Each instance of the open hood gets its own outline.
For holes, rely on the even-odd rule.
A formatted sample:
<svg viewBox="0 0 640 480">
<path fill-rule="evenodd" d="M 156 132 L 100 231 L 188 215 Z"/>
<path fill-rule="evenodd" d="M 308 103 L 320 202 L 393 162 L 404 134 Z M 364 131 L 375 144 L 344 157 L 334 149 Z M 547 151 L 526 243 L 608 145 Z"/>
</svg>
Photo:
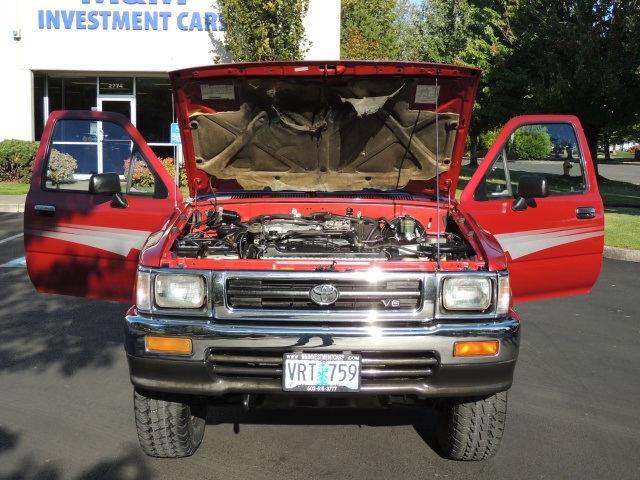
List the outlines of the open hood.
<svg viewBox="0 0 640 480">
<path fill-rule="evenodd" d="M 436 191 L 436 175 L 443 195 L 455 190 L 480 71 L 463 67 L 421 63 L 387 62 L 271 62 L 261 63 L 218 65 L 170 72 L 175 98 L 191 195 L 199 195 L 217 191 L 251 190 L 284 191 L 357 191 L 362 189 L 420 191 Z"/>
</svg>

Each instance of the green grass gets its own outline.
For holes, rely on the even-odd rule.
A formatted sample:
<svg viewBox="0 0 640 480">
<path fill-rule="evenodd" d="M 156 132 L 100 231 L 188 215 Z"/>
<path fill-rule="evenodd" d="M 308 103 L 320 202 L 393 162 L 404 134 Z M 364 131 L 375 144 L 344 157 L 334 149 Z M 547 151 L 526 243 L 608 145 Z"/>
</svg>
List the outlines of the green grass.
<svg viewBox="0 0 640 480">
<path fill-rule="evenodd" d="M 605 207 L 621 207 L 640 208 L 640 185 L 631 184 L 631 183 L 605 179 L 601 179 L 598 185 Z M 462 191 L 475 171 L 475 167 L 467 166 L 462 167 L 456 198 L 459 198 Z M 553 184 L 569 189 L 571 183 L 575 182 L 575 179 L 570 179 L 564 178 L 560 175 L 545 175 L 552 180 Z M 525 172 L 514 170 L 510 171 L 512 180 L 516 181 L 520 176 L 531 172 Z"/>
<path fill-rule="evenodd" d="M 30 186 L 29 184 L 20 183 L 14 182 L 0 182 L 0 195 L 20 195 L 28 193 Z"/>
<path fill-rule="evenodd" d="M 605 244 L 609 246 L 632 249 L 636 250 L 640 250 L 640 240 L 637 232 L 640 232 L 640 210 L 636 209 L 621 209 L 617 212 L 605 212 Z"/>
<path fill-rule="evenodd" d="M 604 203 L 606 207 L 627 207 L 640 208 L 640 185 L 633 184 L 614 180 L 602 179 L 598 185 Z"/>
<path fill-rule="evenodd" d="M 599 187 L 605 205 L 608 209 L 615 208 L 620 210 L 605 213 L 605 245 L 640 250 L 640 236 L 635 232 L 640 232 L 640 186 L 624 182 L 605 180 L 600 182 Z M 9 182 L 0 182 L 0 195 L 15 195 L 26 194 L 29 188 L 28 184 Z M 470 179 L 475 169 L 469 166 L 463 166 L 461 174 L 457 194 L 457 198 Z M 516 171 L 511 173 L 516 178 L 525 173 Z M 187 197 L 188 189 L 180 188 Z"/>
<path fill-rule="evenodd" d="M 632 162 L 635 160 L 635 154 L 628 152 L 617 152 L 615 155 L 610 153 L 610 160 L 605 160 L 604 153 L 598 153 L 598 161 L 604 163 L 611 164 L 609 163 Z"/>
<path fill-rule="evenodd" d="M 599 184 L 599 189 L 605 206 L 608 210 L 615 209 L 615 212 L 609 211 L 605 212 L 605 245 L 610 246 L 640 250 L 640 235 L 636 234 L 640 231 L 640 186 L 629 183 L 604 179 Z M 456 198 L 460 198 L 461 193 L 475 171 L 475 167 L 463 166 L 458 186 Z M 527 172 L 511 171 L 512 178 L 517 178 Z"/>
<path fill-rule="evenodd" d="M 27 194 L 31 185 L 26 184 L 14 182 L 0 182 L 0 195 L 20 195 Z M 180 189 L 185 197 L 189 195 L 189 189 L 186 187 L 181 187 Z"/>
</svg>

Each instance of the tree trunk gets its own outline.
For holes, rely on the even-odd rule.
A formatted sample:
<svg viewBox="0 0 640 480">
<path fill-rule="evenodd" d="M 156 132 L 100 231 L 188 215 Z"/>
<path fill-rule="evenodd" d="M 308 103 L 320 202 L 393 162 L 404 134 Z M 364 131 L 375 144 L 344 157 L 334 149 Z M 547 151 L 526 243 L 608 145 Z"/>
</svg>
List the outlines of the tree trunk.
<svg viewBox="0 0 640 480">
<path fill-rule="evenodd" d="M 470 134 L 470 148 L 471 152 L 470 163 L 471 166 L 478 166 L 478 151 L 479 135 L 477 134 Z"/>
<path fill-rule="evenodd" d="M 602 127 L 590 125 L 583 125 L 584 131 L 588 145 L 592 158 L 596 174 L 599 180 L 601 178 L 599 174 L 598 167 L 597 151 L 598 141 L 598 137 Z"/>
<path fill-rule="evenodd" d="M 611 160 L 610 151 L 610 135 L 606 134 L 603 135 L 604 151 L 604 159 L 605 161 L 609 161 Z"/>
</svg>

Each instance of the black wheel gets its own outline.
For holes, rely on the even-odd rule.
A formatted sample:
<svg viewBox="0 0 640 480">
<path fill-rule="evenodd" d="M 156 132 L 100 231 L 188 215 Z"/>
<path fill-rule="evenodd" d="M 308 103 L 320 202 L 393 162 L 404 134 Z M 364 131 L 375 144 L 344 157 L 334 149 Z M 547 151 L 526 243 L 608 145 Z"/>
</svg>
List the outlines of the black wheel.
<svg viewBox="0 0 640 480">
<path fill-rule="evenodd" d="M 139 440 L 143 450 L 148 456 L 171 458 L 185 457 L 193 454 L 200 444 L 204 434 L 207 405 L 205 399 L 198 397 L 134 389 L 134 405 L 136 424 Z"/>
<path fill-rule="evenodd" d="M 502 392 L 486 397 L 469 397 L 454 399 L 444 399 L 438 406 L 438 440 L 446 458 L 465 461 L 472 460 L 482 460 L 494 456 L 497 452 L 501 442 L 505 426 L 507 407 L 507 392 Z"/>
</svg>

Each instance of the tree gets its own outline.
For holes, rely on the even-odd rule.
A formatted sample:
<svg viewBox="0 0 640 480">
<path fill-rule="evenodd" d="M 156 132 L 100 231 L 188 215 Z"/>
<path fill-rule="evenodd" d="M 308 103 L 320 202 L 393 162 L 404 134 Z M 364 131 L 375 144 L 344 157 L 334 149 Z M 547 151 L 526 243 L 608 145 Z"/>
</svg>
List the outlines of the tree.
<svg viewBox="0 0 640 480">
<path fill-rule="evenodd" d="M 481 134 L 504 122 L 505 112 L 514 107 L 510 98 L 493 95 L 498 92 L 491 87 L 503 81 L 506 74 L 510 83 L 520 84 L 520 79 L 504 71 L 501 59 L 509 56 L 509 26 L 501 12 L 498 2 L 458 0 L 423 0 L 414 18 L 415 30 L 422 41 L 418 56 L 422 60 L 463 65 L 481 68 L 483 72 L 482 81 L 477 95 L 473 118 L 469 132 L 472 164 L 477 164 L 479 140 Z"/>
<path fill-rule="evenodd" d="M 238 62 L 245 61 L 298 60 L 303 59 L 310 46 L 302 22 L 307 13 L 309 5 L 309 0 L 218 0 L 218 4 L 222 17 L 222 23 L 225 29 L 224 49 L 228 52 L 232 60 Z"/>
<path fill-rule="evenodd" d="M 599 146 L 604 152 L 604 161 L 611 161 L 611 146 L 614 145 L 632 142 L 637 142 L 638 138 L 640 138 L 640 112 L 638 112 L 638 118 L 632 123 L 621 125 L 614 123 L 606 126 L 602 131 L 599 140 Z"/>
<path fill-rule="evenodd" d="M 402 51 L 399 39 L 400 33 L 398 19 L 399 13 L 395 0 L 341 0 L 341 58 L 346 59 L 400 59 Z"/>
<path fill-rule="evenodd" d="M 420 60 L 420 53 L 423 43 L 423 38 L 421 28 L 423 23 L 420 16 L 421 12 L 420 7 L 409 0 L 397 0 L 396 7 L 395 29 L 398 33 L 399 53 L 398 60 Z"/>
<path fill-rule="evenodd" d="M 528 2 L 517 0 L 504 0 L 505 14 L 512 29 L 512 53 L 506 61 L 507 69 L 511 71 L 515 68 L 525 71 L 528 78 L 528 85 L 522 92 L 525 112 L 567 113 L 577 115 L 581 120 L 593 158 L 597 159 L 597 148 L 600 135 L 615 126 L 637 123 L 640 106 L 640 41 L 640 6 L 637 1 L 610 0 L 539 0 Z"/>
<path fill-rule="evenodd" d="M 484 72 L 470 129 L 472 145 L 479 134 L 503 122 L 510 116 L 525 113 L 572 113 L 581 119 L 592 155 L 596 160 L 598 143 L 611 133 L 639 123 L 640 93 L 640 2 L 628 0 L 425 0 L 422 4 L 422 35 L 425 40 L 420 57 L 425 60 L 450 62 L 481 67 Z"/>
</svg>

